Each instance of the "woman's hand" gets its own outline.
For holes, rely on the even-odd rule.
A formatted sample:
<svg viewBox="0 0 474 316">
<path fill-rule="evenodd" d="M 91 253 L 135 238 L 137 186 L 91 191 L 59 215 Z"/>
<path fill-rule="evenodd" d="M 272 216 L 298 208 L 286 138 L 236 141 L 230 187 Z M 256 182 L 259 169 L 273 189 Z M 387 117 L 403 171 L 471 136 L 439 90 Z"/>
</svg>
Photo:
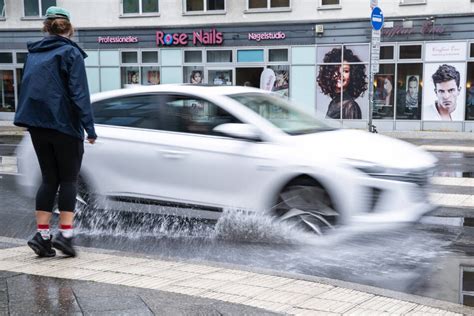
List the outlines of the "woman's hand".
<svg viewBox="0 0 474 316">
<path fill-rule="evenodd" d="M 90 144 L 94 144 L 96 140 L 95 138 L 88 138 L 87 140 Z"/>
</svg>

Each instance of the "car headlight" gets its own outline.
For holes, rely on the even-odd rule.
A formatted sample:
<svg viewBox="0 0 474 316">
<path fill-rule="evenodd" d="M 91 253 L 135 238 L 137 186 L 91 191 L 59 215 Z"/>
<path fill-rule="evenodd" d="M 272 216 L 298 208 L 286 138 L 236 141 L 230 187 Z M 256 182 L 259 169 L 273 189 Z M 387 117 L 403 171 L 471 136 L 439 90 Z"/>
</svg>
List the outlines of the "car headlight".
<svg viewBox="0 0 474 316">
<path fill-rule="evenodd" d="M 350 166 L 360 171 L 370 175 L 375 174 L 386 174 L 388 169 L 382 166 L 369 161 L 359 160 L 348 159 L 347 162 Z"/>
</svg>

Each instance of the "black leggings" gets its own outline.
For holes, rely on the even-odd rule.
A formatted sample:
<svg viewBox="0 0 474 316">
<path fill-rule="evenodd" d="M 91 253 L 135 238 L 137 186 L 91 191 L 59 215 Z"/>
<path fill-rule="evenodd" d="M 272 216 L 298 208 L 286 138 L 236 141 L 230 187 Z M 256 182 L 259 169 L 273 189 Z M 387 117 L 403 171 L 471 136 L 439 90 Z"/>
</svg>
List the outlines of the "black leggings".
<svg viewBox="0 0 474 316">
<path fill-rule="evenodd" d="M 79 139 L 51 129 L 35 128 L 30 128 L 29 130 L 34 148 L 40 165 L 42 176 L 42 183 L 36 195 L 36 210 L 51 212 L 53 208 L 58 187 L 59 187 L 58 205 L 59 210 L 73 212 L 75 208 L 78 176 L 81 166 L 84 149 L 83 141 Z"/>
</svg>

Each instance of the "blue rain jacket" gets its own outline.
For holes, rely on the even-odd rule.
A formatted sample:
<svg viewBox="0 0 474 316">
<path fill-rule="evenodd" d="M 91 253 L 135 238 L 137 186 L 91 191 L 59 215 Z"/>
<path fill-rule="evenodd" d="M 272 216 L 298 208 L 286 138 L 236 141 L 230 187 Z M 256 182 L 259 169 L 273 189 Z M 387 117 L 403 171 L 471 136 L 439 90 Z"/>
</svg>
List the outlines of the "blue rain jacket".
<svg viewBox="0 0 474 316">
<path fill-rule="evenodd" d="M 53 129 L 80 139 L 84 139 L 84 128 L 89 138 L 97 138 L 94 127 L 94 119 L 91 106 L 84 61 L 87 55 L 76 43 L 67 38 L 60 36 L 48 36 L 40 41 L 28 44 L 29 53 L 25 63 L 20 92 L 19 101 L 14 120 L 15 125 L 25 127 L 36 127 Z"/>
</svg>

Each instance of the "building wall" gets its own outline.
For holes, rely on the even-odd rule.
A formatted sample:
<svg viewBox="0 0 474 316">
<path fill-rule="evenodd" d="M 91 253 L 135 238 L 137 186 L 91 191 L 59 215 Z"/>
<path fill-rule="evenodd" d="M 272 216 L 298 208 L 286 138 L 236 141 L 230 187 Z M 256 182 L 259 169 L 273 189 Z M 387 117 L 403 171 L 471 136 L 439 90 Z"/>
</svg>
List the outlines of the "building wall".
<svg viewBox="0 0 474 316">
<path fill-rule="evenodd" d="M 121 0 L 57 0 L 57 5 L 62 6 L 71 11 L 74 25 L 78 28 L 103 28 L 126 27 L 167 26 L 180 26 L 200 24 L 266 23 L 274 23 L 278 21 L 296 22 L 311 21 L 322 21 L 358 19 L 368 19 L 370 13 L 369 0 L 341 0 L 342 5 L 336 9 L 319 9 L 319 0 L 291 0 L 291 8 L 278 11 L 274 10 L 264 12 L 247 10 L 247 0 L 226 0 L 226 12 L 222 14 L 183 14 L 183 0 L 159 0 L 159 14 L 151 17 L 121 17 Z M 427 4 L 415 5 L 400 5 L 400 0 L 380 0 L 379 4 L 387 19 L 400 18 L 423 15 L 450 14 L 463 14 L 474 13 L 474 2 L 467 0 L 446 1 L 440 0 L 427 0 Z M 41 27 L 40 19 L 23 19 L 23 0 L 6 0 L 6 18 L 0 21 L 0 30 L 13 29 L 37 29 Z"/>
</svg>

